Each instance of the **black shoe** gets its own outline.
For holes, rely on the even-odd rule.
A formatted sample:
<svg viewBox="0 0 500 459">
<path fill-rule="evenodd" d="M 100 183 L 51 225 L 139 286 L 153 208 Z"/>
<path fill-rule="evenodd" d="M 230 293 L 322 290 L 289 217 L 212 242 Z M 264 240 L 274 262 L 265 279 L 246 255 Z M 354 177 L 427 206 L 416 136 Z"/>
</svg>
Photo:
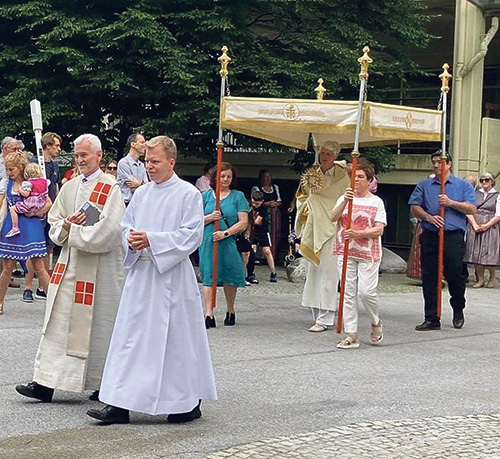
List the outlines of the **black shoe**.
<svg viewBox="0 0 500 459">
<path fill-rule="evenodd" d="M 190 422 L 202 416 L 201 409 L 200 411 L 201 399 L 198 404 L 194 409 L 189 412 L 185 413 L 171 414 L 167 416 L 167 421 L 171 423 L 179 423 Z"/>
<path fill-rule="evenodd" d="M 130 423 L 129 415 L 129 411 L 125 409 L 119 408 L 111 405 L 107 405 L 102 409 L 91 409 L 87 410 L 86 414 L 91 417 L 100 421 L 101 421 L 102 425 L 117 424 L 126 424 Z"/>
<path fill-rule="evenodd" d="M 51 402 L 53 397 L 54 389 L 41 385 L 33 381 L 24 385 L 17 385 L 15 389 L 18 393 L 22 395 L 30 398 L 34 398 L 44 402 Z"/>
<path fill-rule="evenodd" d="M 463 311 L 456 311 L 458 312 L 454 312 L 453 317 L 452 323 L 454 328 L 459 329 L 461 329 L 463 326 L 465 321 Z"/>
<path fill-rule="evenodd" d="M 224 325 L 227 326 L 234 326 L 235 324 L 235 313 L 231 313 L 227 312 L 224 321 Z"/>
<path fill-rule="evenodd" d="M 33 295 L 33 291 L 30 289 L 26 289 L 23 291 L 22 300 L 24 302 L 29 303 L 33 303 L 34 300 Z"/>
<path fill-rule="evenodd" d="M 251 284 L 259 284 L 259 280 L 253 275 L 246 277 L 246 281 L 250 283 Z"/>
<path fill-rule="evenodd" d="M 440 323 L 438 322 L 433 322 L 425 320 L 422 324 L 416 326 L 415 329 L 417 331 L 423 331 L 440 330 L 441 328 Z"/>
<path fill-rule="evenodd" d="M 207 315 L 205 318 L 205 321 L 206 329 L 212 328 L 216 328 L 216 323 L 214 315 L 213 317 Z"/>
<path fill-rule="evenodd" d="M 41 288 L 40 287 L 36 289 L 35 298 L 40 299 L 46 300 L 47 298 L 46 292 Z"/>
<path fill-rule="evenodd" d="M 95 401 L 99 401 L 99 390 L 95 390 L 89 397 L 89 400 Z"/>
</svg>

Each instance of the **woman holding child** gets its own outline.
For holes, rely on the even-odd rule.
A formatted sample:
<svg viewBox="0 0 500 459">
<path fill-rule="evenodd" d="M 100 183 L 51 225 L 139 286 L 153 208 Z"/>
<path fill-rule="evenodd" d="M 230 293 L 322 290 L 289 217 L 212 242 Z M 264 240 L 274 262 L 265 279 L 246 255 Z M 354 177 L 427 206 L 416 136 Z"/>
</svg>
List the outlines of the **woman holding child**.
<svg viewBox="0 0 500 459">
<path fill-rule="evenodd" d="M 13 225 L 11 214 L 5 207 L 12 208 L 25 199 L 22 192 L 25 179 L 25 169 L 28 163 L 28 159 L 24 153 L 11 153 L 6 157 L 5 162 L 8 179 L 5 194 L 0 195 L 0 199 L 2 203 L 2 216 L 6 214 L 0 233 L 0 256 L 3 260 L 3 268 L 0 278 L 0 314 L 3 314 L 3 305 L 11 274 L 15 267 L 17 261 L 31 259 L 33 267 L 37 274 L 41 287 L 47 292 L 49 281 L 49 276 L 45 268 L 43 260 L 47 253 L 43 228 L 39 216 L 29 216 L 21 212 L 22 206 L 17 206 L 16 212 L 18 219 L 18 229 L 12 233 Z M 50 201 L 39 212 L 47 213 L 51 205 Z"/>
</svg>

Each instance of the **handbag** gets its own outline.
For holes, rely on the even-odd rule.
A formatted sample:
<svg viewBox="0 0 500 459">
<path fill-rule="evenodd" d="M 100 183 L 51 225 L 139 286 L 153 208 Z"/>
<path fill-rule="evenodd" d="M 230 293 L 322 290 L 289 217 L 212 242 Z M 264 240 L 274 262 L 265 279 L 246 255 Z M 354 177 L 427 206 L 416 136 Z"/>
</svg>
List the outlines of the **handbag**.
<svg viewBox="0 0 500 459">
<path fill-rule="evenodd" d="M 235 238 L 236 247 L 239 253 L 243 253 L 250 252 L 252 248 L 250 240 L 246 237 L 245 237 L 243 233 L 240 233 L 233 235 L 234 240 Z M 227 230 L 230 226 L 227 220 L 223 214 L 222 213 L 221 218 L 226 226 Z"/>
<path fill-rule="evenodd" d="M 250 240 L 241 233 L 239 233 L 233 236 L 235 240 L 237 249 L 239 253 L 251 252 L 252 248 Z"/>
</svg>

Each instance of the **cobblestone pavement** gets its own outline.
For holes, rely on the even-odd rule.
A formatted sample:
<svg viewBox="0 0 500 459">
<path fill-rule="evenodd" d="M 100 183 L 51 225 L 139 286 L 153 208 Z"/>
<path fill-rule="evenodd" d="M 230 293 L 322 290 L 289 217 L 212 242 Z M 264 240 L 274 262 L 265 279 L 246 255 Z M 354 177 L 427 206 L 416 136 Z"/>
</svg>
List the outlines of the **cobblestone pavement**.
<svg viewBox="0 0 500 459">
<path fill-rule="evenodd" d="M 347 425 L 319 431 L 264 440 L 234 447 L 208 455 L 205 459 L 242 458 L 254 459 L 277 458 L 329 458 L 356 459 L 377 457 L 386 459 L 410 459 L 425 458 L 429 459 L 490 458 L 500 458 L 500 415 L 472 415 L 470 416 L 455 416 L 389 421 L 382 421 Z"/>
<path fill-rule="evenodd" d="M 238 291 L 238 295 L 261 293 L 272 294 L 302 294 L 304 283 L 293 283 L 288 281 L 285 270 L 282 266 L 277 266 L 278 282 L 274 283 L 269 282 L 269 270 L 267 266 L 256 266 L 255 271 L 260 283 L 256 285 L 252 285 Z M 420 281 L 407 278 L 405 274 L 381 273 L 379 280 L 379 293 L 421 293 L 421 285 Z"/>
</svg>

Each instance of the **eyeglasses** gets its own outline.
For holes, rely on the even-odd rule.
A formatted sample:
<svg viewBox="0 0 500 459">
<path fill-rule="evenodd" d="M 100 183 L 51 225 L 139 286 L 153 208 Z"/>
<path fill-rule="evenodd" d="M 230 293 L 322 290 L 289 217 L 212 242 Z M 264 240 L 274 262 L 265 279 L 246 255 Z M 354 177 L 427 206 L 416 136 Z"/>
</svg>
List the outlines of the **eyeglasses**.
<svg viewBox="0 0 500 459">
<path fill-rule="evenodd" d="M 109 170 L 117 170 L 117 167 L 108 167 Z"/>
<path fill-rule="evenodd" d="M 492 180 L 489 178 L 480 178 L 479 181 L 480 183 L 489 182 Z"/>
</svg>

